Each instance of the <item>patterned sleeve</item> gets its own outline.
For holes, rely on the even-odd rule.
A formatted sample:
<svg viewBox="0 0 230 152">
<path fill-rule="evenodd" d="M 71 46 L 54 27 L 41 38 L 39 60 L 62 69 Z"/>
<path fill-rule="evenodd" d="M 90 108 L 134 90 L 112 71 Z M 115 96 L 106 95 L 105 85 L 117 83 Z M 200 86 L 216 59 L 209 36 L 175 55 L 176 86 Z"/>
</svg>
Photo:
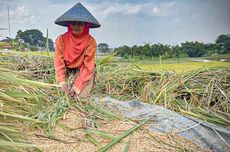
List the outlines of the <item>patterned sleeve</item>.
<svg viewBox="0 0 230 152">
<path fill-rule="evenodd" d="M 74 89 L 77 94 L 79 94 L 83 89 L 87 83 L 94 74 L 95 69 L 96 65 L 96 46 L 97 48 L 96 40 L 93 38 L 92 38 L 88 46 L 85 51 L 86 51 L 84 57 L 84 61 L 82 67 L 81 66 L 79 74 L 74 83 Z"/>
<path fill-rule="evenodd" d="M 57 38 L 55 42 L 55 48 L 54 63 L 56 78 L 57 81 L 62 84 L 65 83 L 66 79 L 66 70 L 63 54 L 62 43 L 61 36 L 57 37 Z"/>
</svg>

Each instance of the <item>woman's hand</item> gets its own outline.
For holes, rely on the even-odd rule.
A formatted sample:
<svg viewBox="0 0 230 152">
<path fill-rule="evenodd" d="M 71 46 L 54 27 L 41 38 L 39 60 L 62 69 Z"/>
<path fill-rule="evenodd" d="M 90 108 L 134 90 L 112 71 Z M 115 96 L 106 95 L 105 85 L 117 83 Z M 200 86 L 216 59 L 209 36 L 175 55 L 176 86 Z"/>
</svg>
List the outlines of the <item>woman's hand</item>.
<svg viewBox="0 0 230 152">
<path fill-rule="evenodd" d="M 71 97 L 75 97 L 77 101 L 80 101 L 79 92 L 75 87 L 74 89 L 74 86 L 70 89 L 69 94 Z M 76 93 L 76 91 L 77 91 L 77 92 Z"/>
<path fill-rule="evenodd" d="M 61 84 L 61 90 L 66 93 L 67 93 L 68 89 L 68 87 L 66 83 L 62 83 L 64 84 Z"/>
<path fill-rule="evenodd" d="M 69 91 L 69 94 L 72 98 L 75 94 L 75 90 L 74 92 L 73 86 Z"/>
</svg>

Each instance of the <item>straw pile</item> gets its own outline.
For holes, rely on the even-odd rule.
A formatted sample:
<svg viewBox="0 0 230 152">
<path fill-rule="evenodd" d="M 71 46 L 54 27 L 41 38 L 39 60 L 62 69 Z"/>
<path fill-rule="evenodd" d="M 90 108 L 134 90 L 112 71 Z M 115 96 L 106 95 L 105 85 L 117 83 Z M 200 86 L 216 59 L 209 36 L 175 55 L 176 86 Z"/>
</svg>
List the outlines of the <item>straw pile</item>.
<svg viewBox="0 0 230 152">
<path fill-rule="evenodd" d="M 110 148 L 113 152 L 121 150 L 128 151 L 200 151 L 204 150 L 184 139 L 172 134 L 164 134 L 150 133 L 144 128 L 145 124 L 152 120 L 148 120 L 137 122 L 133 122 L 122 117 L 106 111 L 95 105 L 89 99 L 80 103 L 73 103 L 74 99 L 69 99 L 69 97 L 61 93 L 58 85 L 43 82 L 54 82 L 54 74 L 52 64 L 52 58 L 45 55 L 36 55 L 28 53 L 23 54 L 13 53 L 0 53 L 0 82 L 1 86 L 0 91 L 0 121 L 1 125 L 0 129 L 1 133 L 0 138 L 0 149 L 4 151 L 39 151 L 38 147 L 45 151 L 73 151 L 73 149 L 89 151 L 105 151 Z M 139 98 L 146 102 L 160 104 L 170 109 L 186 114 L 192 114 L 198 116 L 205 116 L 205 120 L 220 124 L 228 127 L 229 103 L 229 75 L 227 71 L 224 77 L 217 77 L 217 72 L 222 72 L 229 69 L 221 69 L 207 72 L 212 73 L 210 81 L 205 71 L 195 71 L 189 74 L 177 75 L 164 72 L 158 73 L 154 72 L 144 72 L 134 65 L 124 67 L 120 67 L 116 65 L 109 65 L 106 60 L 101 60 L 98 65 L 97 70 L 97 83 L 93 91 L 94 95 L 110 95 L 122 99 L 126 99 Z M 209 111 L 201 113 L 192 107 L 199 105 L 201 110 L 206 111 L 207 104 L 209 104 Z M 199 82 L 195 83 L 200 74 L 204 76 L 204 80 L 200 79 Z M 216 96 L 218 96 L 218 102 L 212 103 Z M 207 88 L 203 88 L 196 89 L 199 85 L 203 85 Z M 210 98 L 210 102 L 204 102 L 206 98 Z M 206 81 L 211 82 L 207 86 Z M 211 112 L 216 114 L 210 116 Z M 213 77 L 213 71 L 216 78 Z M 203 103 L 198 102 L 200 99 Z M 23 136 L 26 131 L 28 133 Z"/>
<path fill-rule="evenodd" d="M 135 99 L 139 99 L 145 102 L 161 105 L 171 110 L 184 114 L 191 115 L 209 122 L 228 127 L 230 127 L 230 68 L 223 68 L 201 69 L 181 74 L 170 73 L 166 71 L 158 72 L 146 72 L 130 65 L 126 67 L 113 66 L 98 68 L 97 83 L 95 90 L 95 94 L 100 94 L 109 95 L 116 98 L 126 100 Z"/>
<path fill-rule="evenodd" d="M 53 66 L 52 57 L 48 56 L 45 54 L 38 54 L 21 52 L 22 53 L 14 52 L 0 52 L 0 54 L 2 57 L 0 58 L 0 62 L 3 62 L 8 64 L 10 66 L 6 66 L 12 70 L 21 72 L 20 73 L 20 75 L 32 80 L 47 81 L 53 81 L 54 79 L 54 70 Z"/>
<path fill-rule="evenodd" d="M 180 74 L 165 71 L 157 72 L 147 72 L 142 70 L 135 64 L 126 65 L 114 64 L 110 64 L 113 56 L 112 55 L 98 61 L 97 65 L 97 81 L 93 93 L 98 96 L 109 95 L 116 98 L 125 100 L 138 99 L 148 103 L 152 103 L 162 105 L 170 110 L 178 112 L 182 114 L 191 115 L 206 121 L 227 127 L 230 127 L 230 83 L 230 68 L 221 68 L 201 69 Z M 54 73 L 52 57 L 50 57 L 45 54 L 36 55 L 27 53 L 13 54 L 4 58 L 4 60 L 11 64 L 9 68 L 20 72 L 20 74 L 29 79 L 54 83 Z"/>
<path fill-rule="evenodd" d="M 36 149 L 37 145 L 34 145 L 24 140 L 25 136 L 29 136 L 31 134 L 20 131 L 21 126 L 28 127 L 37 127 L 42 128 L 48 133 L 46 134 L 51 134 L 51 129 L 53 124 L 64 114 L 67 109 L 67 105 L 66 101 L 63 97 L 58 95 L 59 93 L 57 89 L 58 85 L 52 84 L 26 79 L 21 75 L 20 71 L 11 70 L 12 65 L 17 65 L 9 62 L 12 58 L 6 54 L 1 54 L 0 75 L 0 126 L 0 149 L 3 151 L 25 151 L 25 147 L 34 147 L 31 149 Z M 5 60 L 6 57 L 9 60 Z"/>
</svg>

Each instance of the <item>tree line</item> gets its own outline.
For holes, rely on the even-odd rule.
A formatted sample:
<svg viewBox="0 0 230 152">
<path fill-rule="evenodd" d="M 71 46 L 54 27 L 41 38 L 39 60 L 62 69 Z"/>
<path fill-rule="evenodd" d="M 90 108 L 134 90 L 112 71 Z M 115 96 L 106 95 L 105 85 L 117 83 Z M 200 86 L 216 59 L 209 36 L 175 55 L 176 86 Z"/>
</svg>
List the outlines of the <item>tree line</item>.
<svg viewBox="0 0 230 152">
<path fill-rule="evenodd" d="M 130 57 L 128 56 L 135 57 L 143 58 L 146 57 L 156 57 L 161 56 L 165 58 L 169 58 L 190 57 L 195 57 L 210 56 L 216 54 L 225 54 L 230 53 L 230 34 L 226 34 L 225 36 L 224 34 L 219 36 L 218 37 L 215 42 L 216 43 L 210 43 L 204 44 L 206 43 L 196 41 L 194 42 L 189 42 L 181 43 L 181 45 L 172 46 L 168 45 L 160 44 L 154 44 L 152 45 L 148 43 L 142 46 L 139 46 L 135 45 L 131 47 L 125 45 L 114 49 L 114 51 L 116 51 L 118 56 L 125 57 Z"/>
<path fill-rule="evenodd" d="M 37 29 L 31 29 L 29 30 L 23 31 L 19 30 L 14 40 L 15 44 L 16 50 L 24 51 L 26 49 L 30 49 L 28 50 L 35 51 L 42 50 L 46 49 L 46 44 L 48 41 L 48 48 L 50 51 L 54 51 L 54 44 L 52 40 L 52 39 L 44 37 L 43 36 L 42 32 Z"/>
<path fill-rule="evenodd" d="M 214 43 L 206 43 L 196 41 L 194 42 L 188 42 L 182 43 L 179 45 L 173 46 L 157 43 L 159 44 L 149 44 L 149 43 L 140 46 L 136 45 L 130 47 L 125 45 L 113 49 L 108 47 L 110 46 L 105 43 L 100 43 L 97 48 L 98 52 L 107 53 L 113 51 L 117 52 L 117 55 L 123 57 L 137 57 L 141 58 L 152 57 L 157 57 L 161 56 L 165 58 L 170 58 L 191 57 L 195 57 L 210 56 L 216 54 L 225 54 L 230 53 L 230 34 L 223 34 L 218 36 Z M 27 48 L 32 51 L 35 51 L 45 49 L 48 42 L 48 47 L 50 51 L 54 51 L 54 44 L 52 39 L 44 37 L 43 36 L 42 32 L 37 29 L 33 29 L 24 31 L 19 30 L 14 40 L 16 43 L 16 49 L 22 51 Z"/>
</svg>

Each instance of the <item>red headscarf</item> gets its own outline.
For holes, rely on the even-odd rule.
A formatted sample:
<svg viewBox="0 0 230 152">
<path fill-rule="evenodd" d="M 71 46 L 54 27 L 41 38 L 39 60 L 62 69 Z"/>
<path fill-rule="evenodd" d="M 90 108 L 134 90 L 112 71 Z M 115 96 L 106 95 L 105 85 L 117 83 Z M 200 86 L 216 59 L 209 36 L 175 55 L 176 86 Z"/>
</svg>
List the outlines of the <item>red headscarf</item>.
<svg viewBox="0 0 230 152">
<path fill-rule="evenodd" d="M 68 32 L 67 32 L 62 36 L 63 46 L 64 49 L 63 54 L 65 61 L 67 65 L 72 63 L 75 60 L 83 53 L 86 46 L 90 40 L 89 30 L 90 24 L 91 23 L 86 23 L 85 27 L 84 28 L 82 33 L 78 35 L 76 35 L 72 33 L 72 29 L 70 23 L 68 26 Z"/>
</svg>

